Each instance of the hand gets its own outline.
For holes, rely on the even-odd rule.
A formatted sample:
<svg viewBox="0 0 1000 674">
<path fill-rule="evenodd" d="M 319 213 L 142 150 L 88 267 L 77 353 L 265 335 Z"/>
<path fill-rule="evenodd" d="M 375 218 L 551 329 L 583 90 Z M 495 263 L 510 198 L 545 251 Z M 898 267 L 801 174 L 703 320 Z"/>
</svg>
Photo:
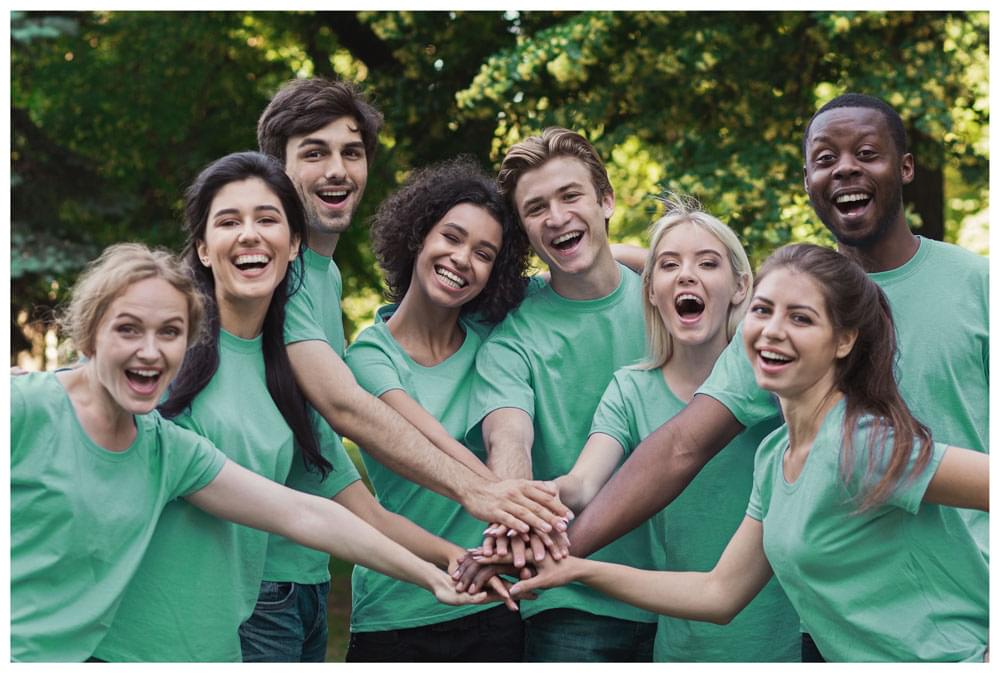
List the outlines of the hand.
<svg viewBox="0 0 1000 674">
<path fill-rule="evenodd" d="M 10 370 L 10 377 L 26 375 L 29 371 L 19 366 L 12 366 Z"/>
<path fill-rule="evenodd" d="M 506 568 L 490 565 L 481 565 L 474 561 L 467 553 L 452 572 L 451 577 L 456 583 L 456 590 L 460 592 L 464 590 L 473 595 L 478 590 L 486 590 L 490 599 L 503 601 L 510 610 L 517 611 L 519 606 L 511 599 L 508 589 L 510 585 L 498 576 L 502 573 L 508 572 Z"/>
<path fill-rule="evenodd" d="M 574 515 L 558 498 L 558 490 L 553 482 L 542 482 L 519 479 L 513 479 L 495 482 L 480 481 L 477 488 L 469 491 L 462 503 L 463 507 L 475 517 L 484 521 L 496 522 L 526 534 L 532 528 L 548 533 L 552 531 L 565 531 Z"/>
<path fill-rule="evenodd" d="M 487 593 L 483 591 L 473 594 L 458 591 L 452 579 L 444 572 L 439 569 L 435 568 L 430 580 L 431 590 L 438 601 L 444 604 L 453 605 L 482 604 L 488 600 Z"/>
<path fill-rule="evenodd" d="M 570 583 L 579 577 L 579 567 L 585 560 L 570 556 L 560 561 L 547 558 L 534 564 L 535 573 L 533 577 L 521 580 L 510 589 L 511 597 L 518 600 L 526 593 L 537 590 L 560 586 Z"/>
</svg>

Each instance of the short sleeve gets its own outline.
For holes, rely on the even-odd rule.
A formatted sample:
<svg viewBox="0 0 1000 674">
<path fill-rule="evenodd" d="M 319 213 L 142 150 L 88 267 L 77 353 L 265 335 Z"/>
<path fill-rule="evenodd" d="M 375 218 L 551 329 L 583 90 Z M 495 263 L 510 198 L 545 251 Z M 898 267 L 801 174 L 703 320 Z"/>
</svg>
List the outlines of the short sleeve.
<svg viewBox="0 0 1000 674">
<path fill-rule="evenodd" d="M 300 490 L 330 498 L 334 496 L 351 484 L 361 479 L 359 472 L 347 452 L 340 438 L 331 428 L 322 416 L 310 408 L 310 417 L 316 439 L 323 457 L 331 464 L 332 468 L 325 479 L 321 479 L 321 474 L 314 470 L 305 471 L 300 478 L 308 484 L 290 485 Z"/>
<path fill-rule="evenodd" d="M 309 291 L 305 286 L 301 286 L 288 300 L 285 307 L 285 314 L 284 337 L 286 345 L 304 341 L 317 340 L 327 342 L 326 335 L 322 327 L 315 318 L 318 314 Z"/>
<path fill-rule="evenodd" d="M 170 499 L 186 495 L 200 490 L 212 482 L 220 472 L 226 460 L 226 456 L 207 439 L 159 417 L 156 421 L 161 454 L 165 465 L 165 473 L 168 477 L 167 486 Z"/>
<path fill-rule="evenodd" d="M 405 389 L 397 366 L 381 344 L 376 343 L 371 337 L 369 331 L 377 330 L 379 325 L 364 331 L 357 341 L 349 347 L 345 355 L 345 362 L 351 370 L 361 387 L 377 398 L 387 391 L 395 389 Z"/>
<path fill-rule="evenodd" d="M 622 447 L 627 458 L 638 444 L 639 440 L 633 414 L 630 409 L 628 398 L 623 390 L 619 377 L 615 376 L 609 383 L 598 405 L 590 430 L 590 435 L 601 433 L 609 436 L 616 440 Z"/>
<path fill-rule="evenodd" d="M 747 508 L 746 515 L 758 521 L 762 521 L 766 515 L 769 507 L 774 477 L 774 456 L 781 453 L 775 448 L 781 448 L 785 446 L 787 439 L 785 427 L 780 427 L 763 439 L 758 447 L 755 455 L 752 488 Z"/>
<path fill-rule="evenodd" d="M 497 339 L 495 334 L 483 344 L 476 357 L 476 374 L 473 382 L 470 407 L 469 427 L 466 436 L 472 434 L 474 430 L 488 414 L 498 409 L 508 407 L 521 409 L 534 419 L 535 401 L 531 378 L 531 372 L 525 355 L 506 338 Z"/>
<path fill-rule="evenodd" d="M 779 408 L 773 396 L 758 386 L 749 360 L 746 355 L 742 339 L 742 331 L 743 327 L 742 322 L 730 343 L 718 359 L 709 377 L 696 393 L 713 397 L 724 405 L 745 428 L 749 428 L 768 419 L 776 417 L 779 413 Z"/>
<path fill-rule="evenodd" d="M 11 460 L 12 466 L 20 457 L 23 443 L 16 441 L 25 437 L 25 429 L 28 413 L 24 396 L 17 377 L 11 376 L 10 418 Z M 24 377 L 31 375 L 20 375 Z"/>
</svg>

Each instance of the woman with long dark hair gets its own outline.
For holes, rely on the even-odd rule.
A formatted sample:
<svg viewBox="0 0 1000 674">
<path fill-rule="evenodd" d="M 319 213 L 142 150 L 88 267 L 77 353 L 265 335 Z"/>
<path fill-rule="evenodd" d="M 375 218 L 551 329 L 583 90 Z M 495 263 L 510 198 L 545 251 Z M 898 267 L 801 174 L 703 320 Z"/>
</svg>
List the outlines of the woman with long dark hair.
<svg viewBox="0 0 1000 674">
<path fill-rule="evenodd" d="M 345 487 L 359 478 L 343 450 L 327 459 L 321 450 L 332 431 L 306 405 L 292 375 L 283 338 L 285 301 L 300 279 L 298 251 L 308 232 L 296 189 L 278 162 L 259 153 L 245 152 L 225 156 L 204 169 L 187 191 L 185 214 L 189 237 L 184 255 L 207 299 L 208 337 L 193 348 L 160 410 L 163 415 L 211 440 L 232 460 L 269 479 L 284 483 L 296 452 L 311 469 Z M 238 626 L 252 614 L 261 583 L 267 547 L 267 534 L 225 523 L 178 501 L 165 509 L 144 559 L 124 597 L 115 621 L 95 655 L 110 661 L 241 661 Z"/>
<path fill-rule="evenodd" d="M 543 573 L 514 587 L 512 593 L 579 580 L 628 602 L 676 617 L 725 623 L 742 610 L 774 572 L 825 659 L 839 661 L 981 661 L 988 656 L 988 564 L 957 508 L 988 510 L 988 455 L 933 442 L 925 426 L 913 417 L 900 396 L 893 371 L 896 341 L 890 309 L 883 293 L 855 262 L 831 250 L 805 243 L 780 249 L 763 264 L 742 336 L 759 386 L 778 395 L 786 424 L 762 441 L 755 460 L 754 484 L 746 516 L 712 572 L 651 572 L 572 558 L 561 563 L 543 563 Z"/>
</svg>

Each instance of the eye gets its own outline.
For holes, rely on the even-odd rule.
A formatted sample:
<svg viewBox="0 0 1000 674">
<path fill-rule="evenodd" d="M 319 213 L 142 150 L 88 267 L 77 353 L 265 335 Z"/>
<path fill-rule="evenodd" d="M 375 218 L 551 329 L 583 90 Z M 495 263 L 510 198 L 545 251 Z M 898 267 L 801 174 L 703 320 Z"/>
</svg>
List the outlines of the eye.
<svg viewBox="0 0 1000 674">
<path fill-rule="evenodd" d="M 272 216 L 266 216 L 259 218 L 258 223 L 265 225 L 270 225 L 279 224 L 280 220 L 276 217 Z"/>
<path fill-rule="evenodd" d="M 170 338 L 175 338 L 183 334 L 183 331 L 179 328 L 175 326 L 169 326 L 160 331 L 162 334 Z"/>
<path fill-rule="evenodd" d="M 316 149 L 312 149 L 307 151 L 302 154 L 302 158 L 306 160 L 315 160 L 319 159 L 323 157 L 325 153 L 323 151 Z"/>
<path fill-rule="evenodd" d="M 753 304 L 748 312 L 754 315 L 763 317 L 764 316 L 770 315 L 770 309 L 768 306 L 761 304 Z"/>
<path fill-rule="evenodd" d="M 832 162 L 836 157 L 830 152 L 824 151 L 815 156 L 814 162 L 818 164 L 824 164 Z"/>
<path fill-rule="evenodd" d="M 348 148 L 341 154 L 345 157 L 352 159 L 363 159 L 365 155 L 363 151 L 357 148 Z"/>
<path fill-rule="evenodd" d="M 670 271 L 675 269 L 679 266 L 677 262 L 673 260 L 669 259 L 664 259 L 660 261 L 659 267 L 660 269 Z"/>
<path fill-rule="evenodd" d="M 811 318 L 808 315 L 796 312 L 791 314 L 791 320 L 795 323 L 801 325 L 811 325 L 813 322 Z"/>
<path fill-rule="evenodd" d="M 860 159 L 867 160 L 873 159 L 877 157 L 877 153 L 873 150 L 865 148 L 859 151 L 857 155 Z"/>
<path fill-rule="evenodd" d="M 492 263 L 494 259 L 492 253 L 486 250 L 477 250 L 476 255 L 482 260 L 488 263 Z"/>
<path fill-rule="evenodd" d="M 122 324 L 116 327 L 116 332 L 125 336 L 134 336 L 139 334 L 139 328 L 133 324 Z"/>
<path fill-rule="evenodd" d="M 565 193 L 563 197 L 564 201 L 571 202 L 577 200 L 583 194 L 579 192 L 570 191 L 570 192 Z"/>
<path fill-rule="evenodd" d="M 534 216 L 539 214 L 543 211 L 544 207 L 540 204 L 536 204 L 528 207 L 525 211 L 525 215 L 530 216 Z"/>
<path fill-rule="evenodd" d="M 718 261 L 712 259 L 708 259 L 702 261 L 700 265 L 702 268 L 709 269 L 715 269 L 719 267 Z"/>
<path fill-rule="evenodd" d="M 216 222 L 214 226 L 221 228 L 235 227 L 240 225 L 240 221 L 235 218 L 226 218 L 228 219 L 223 219 Z"/>
<path fill-rule="evenodd" d="M 445 232 L 442 234 L 444 238 L 453 243 L 459 243 L 459 238 L 454 234 L 450 232 Z"/>
</svg>

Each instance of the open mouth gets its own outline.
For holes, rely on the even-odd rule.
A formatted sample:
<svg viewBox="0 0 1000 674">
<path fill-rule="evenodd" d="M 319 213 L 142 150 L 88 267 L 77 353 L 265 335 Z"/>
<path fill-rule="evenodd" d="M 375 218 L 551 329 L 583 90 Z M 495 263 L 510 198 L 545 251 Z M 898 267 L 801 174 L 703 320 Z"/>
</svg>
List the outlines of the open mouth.
<svg viewBox="0 0 1000 674">
<path fill-rule="evenodd" d="M 131 387 L 139 393 L 147 395 L 155 391 L 161 374 L 159 370 L 151 369 L 127 369 L 125 373 Z"/>
<path fill-rule="evenodd" d="M 778 366 L 783 365 L 793 360 L 791 357 L 768 350 L 762 350 L 758 352 L 761 359 L 765 364 L 772 366 Z"/>
<path fill-rule="evenodd" d="M 558 250 L 563 251 L 567 251 L 571 249 L 581 240 L 583 235 L 582 232 L 572 232 L 559 236 L 553 240 L 552 245 Z"/>
<path fill-rule="evenodd" d="M 439 266 L 435 266 L 435 272 L 445 285 L 457 289 L 465 287 L 468 283 L 466 280 L 446 269 Z"/>
<path fill-rule="evenodd" d="M 680 294 L 675 301 L 675 307 L 682 320 L 689 321 L 697 319 L 705 311 L 705 304 L 701 299 L 692 294 Z"/>
<path fill-rule="evenodd" d="M 235 266 L 242 271 L 247 271 L 257 269 L 262 269 L 268 265 L 271 259 L 268 256 L 260 254 L 253 254 L 251 255 L 241 255 L 236 257 L 234 261 Z"/>
<path fill-rule="evenodd" d="M 327 189 L 318 191 L 317 195 L 324 203 L 335 206 L 343 204 L 347 199 L 349 195 L 349 191 L 345 188 L 340 189 Z"/>
<path fill-rule="evenodd" d="M 857 214 L 864 210 L 866 206 L 871 202 L 872 196 L 868 193 L 859 191 L 842 194 L 836 197 L 834 201 L 835 208 L 842 214 L 848 216 Z"/>
</svg>

